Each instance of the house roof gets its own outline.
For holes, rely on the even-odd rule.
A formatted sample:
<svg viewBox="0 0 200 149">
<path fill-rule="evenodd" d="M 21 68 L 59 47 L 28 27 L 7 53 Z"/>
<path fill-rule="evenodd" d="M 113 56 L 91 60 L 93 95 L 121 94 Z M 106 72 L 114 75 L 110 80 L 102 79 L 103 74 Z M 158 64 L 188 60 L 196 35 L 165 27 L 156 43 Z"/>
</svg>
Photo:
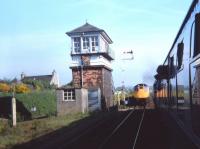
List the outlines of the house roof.
<svg viewBox="0 0 200 149">
<path fill-rule="evenodd" d="M 26 80 L 36 80 L 49 81 L 50 82 L 52 78 L 52 75 L 43 75 L 39 76 L 26 76 L 22 79 L 23 81 Z"/>
<path fill-rule="evenodd" d="M 85 24 L 79 27 L 72 30 L 72 31 L 67 32 L 65 33 L 69 36 L 76 34 L 81 35 L 85 33 L 92 32 L 96 32 L 101 33 L 101 34 L 110 44 L 114 42 L 111 40 L 111 39 L 104 30 L 96 27 L 86 22 Z"/>
</svg>

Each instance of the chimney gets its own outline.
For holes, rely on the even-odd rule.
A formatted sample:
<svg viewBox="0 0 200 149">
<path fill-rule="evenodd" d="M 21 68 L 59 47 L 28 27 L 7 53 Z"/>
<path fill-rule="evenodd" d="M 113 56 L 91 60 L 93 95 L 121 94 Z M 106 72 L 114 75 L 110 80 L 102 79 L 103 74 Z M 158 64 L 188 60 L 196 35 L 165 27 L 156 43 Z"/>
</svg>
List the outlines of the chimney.
<svg viewBox="0 0 200 149">
<path fill-rule="evenodd" d="M 55 68 L 52 73 L 53 76 L 57 75 L 56 74 Z"/>
<path fill-rule="evenodd" d="M 23 71 L 21 74 L 21 80 L 24 79 L 25 75 Z"/>
</svg>

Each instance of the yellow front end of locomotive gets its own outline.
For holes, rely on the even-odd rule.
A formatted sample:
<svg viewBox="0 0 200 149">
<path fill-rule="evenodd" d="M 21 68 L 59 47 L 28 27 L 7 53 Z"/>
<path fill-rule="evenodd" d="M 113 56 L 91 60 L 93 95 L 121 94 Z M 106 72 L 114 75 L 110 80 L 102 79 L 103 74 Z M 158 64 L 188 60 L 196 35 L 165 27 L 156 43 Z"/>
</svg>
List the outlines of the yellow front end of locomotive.
<svg viewBox="0 0 200 149">
<path fill-rule="evenodd" d="M 143 100 L 147 100 L 145 99 L 149 98 L 149 91 L 144 89 L 139 89 L 138 91 L 134 91 L 133 96 L 135 99 Z"/>
</svg>

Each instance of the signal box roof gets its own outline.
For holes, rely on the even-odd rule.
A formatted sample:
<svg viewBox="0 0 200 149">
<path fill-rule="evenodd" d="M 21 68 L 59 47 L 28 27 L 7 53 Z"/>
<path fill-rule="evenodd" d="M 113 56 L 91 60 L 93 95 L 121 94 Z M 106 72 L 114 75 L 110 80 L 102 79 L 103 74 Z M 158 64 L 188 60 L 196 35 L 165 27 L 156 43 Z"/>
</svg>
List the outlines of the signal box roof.
<svg viewBox="0 0 200 149">
<path fill-rule="evenodd" d="M 88 23 L 85 23 L 85 24 L 71 31 L 65 33 L 69 36 L 74 35 L 81 35 L 89 33 L 99 33 L 107 40 L 109 44 L 113 43 L 113 41 L 111 39 L 103 29 L 100 29 Z"/>
</svg>

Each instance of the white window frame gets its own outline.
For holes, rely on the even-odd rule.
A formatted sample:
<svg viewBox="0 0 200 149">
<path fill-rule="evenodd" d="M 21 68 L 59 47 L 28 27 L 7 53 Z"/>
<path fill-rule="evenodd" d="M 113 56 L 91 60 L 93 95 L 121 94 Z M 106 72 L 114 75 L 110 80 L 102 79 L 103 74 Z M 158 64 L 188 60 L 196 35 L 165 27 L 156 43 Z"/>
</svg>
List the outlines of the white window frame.
<svg viewBox="0 0 200 149">
<path fill-rule="evenodd" d="M 83 37 L 83 49 L 89 49 L 90 46 L 89 37 Z"/>
<path fill-rule="evenodd" d="M 64 96 L 63 100 L 66 101 L 75 101 L 75 90 L 74 89 L 70 89 L 68 90 L 64 90 Z"/>
<path fill-rule="evenodd" d="M 98 36 L 91 36 L 91 47 L 92 47 L 91 51 L 93 52 L 97 51 L 97 47 L 99 46 Z"/>
<path fill-rule="evenodd" d="M 74 37 L 73 40 L 73 45 L 75 54 L 76 53 L 80 53 L 81 51 L 81 38 L 79 37 Z"/>
</svg>

